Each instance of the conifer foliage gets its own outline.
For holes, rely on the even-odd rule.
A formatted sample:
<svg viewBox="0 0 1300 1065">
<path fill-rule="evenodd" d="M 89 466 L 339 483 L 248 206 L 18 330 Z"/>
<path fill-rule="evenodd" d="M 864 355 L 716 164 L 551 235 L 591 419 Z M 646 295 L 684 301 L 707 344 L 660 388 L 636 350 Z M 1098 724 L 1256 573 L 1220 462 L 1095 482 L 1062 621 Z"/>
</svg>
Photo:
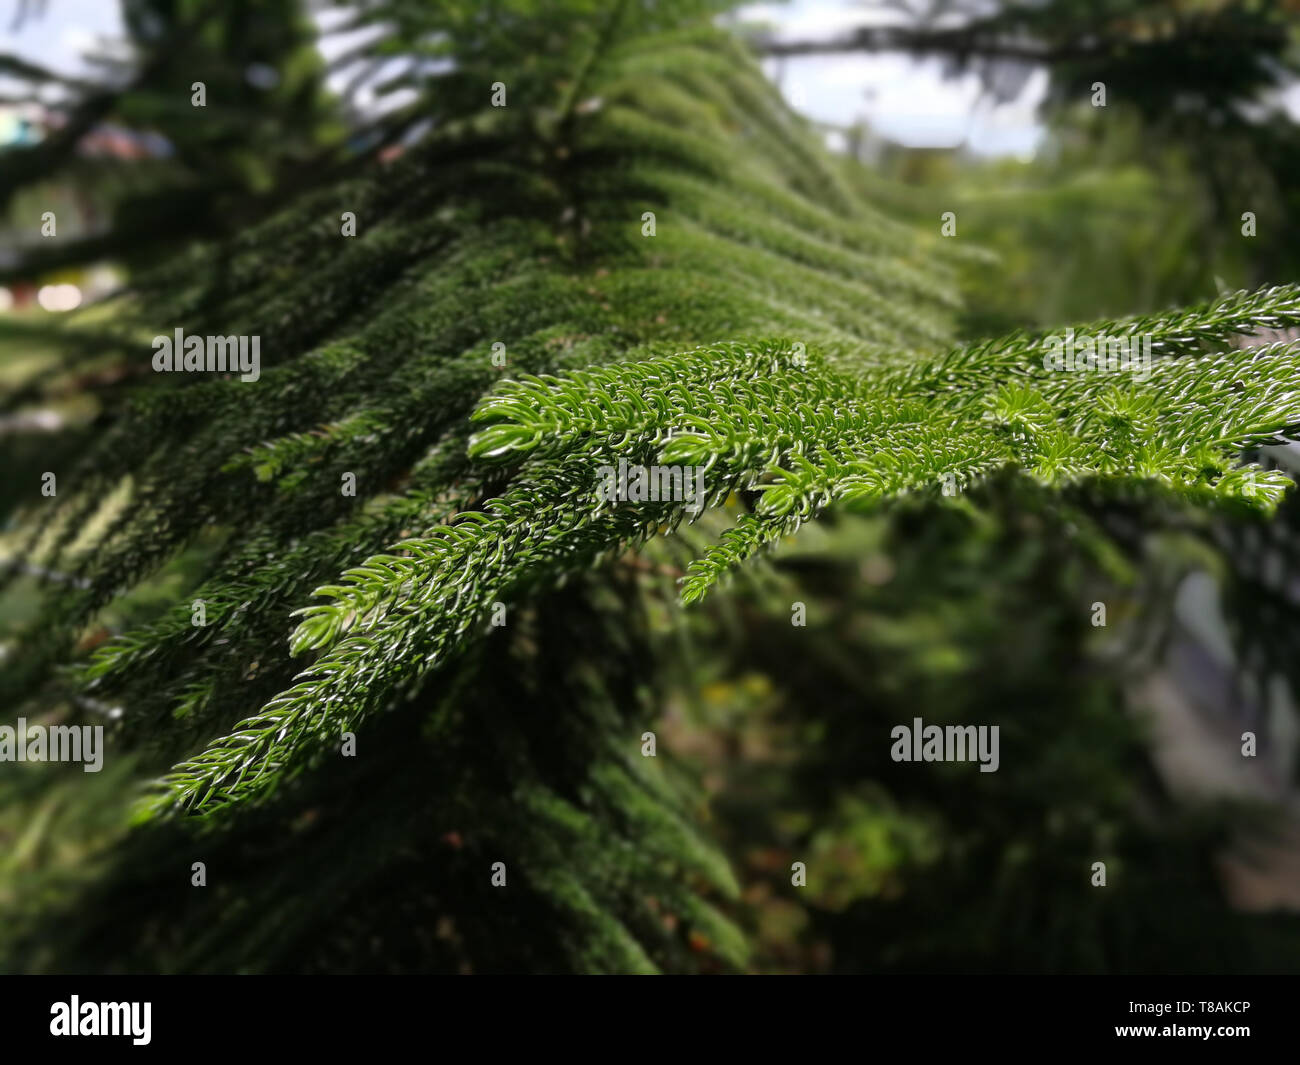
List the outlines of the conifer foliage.
<svg viewBox="0 0 1300 1065">
<path fill-rule="evenodd" d="M 1149 377 L 1048 371 L 1039 334 L 956 345 L 953 270 L 967 245 L 897 224 L 864 199 L 847 162 L 830 155 L 703 3 L 373 4 L 367 17 L 416 49 L 408 73 L 429 127 L 402 157 L 322 182 L 234 238 L 182 248 L 119 298 L 110 336 L 75 324 L 59 332 L 63 373 L 109 358 L 121 373 L 98 392 L 98 419 L 19 464 L 13 503 L 31 562 L 71 579 L 46 584 L 42 611 L 6 658 L 2 692 L 10 714 L 110 724 L 110 769 L 90 785 L 72 772 L 6 783 L 13 820 L 46 811 L 35 833 L 79 835 L 85 849 L 8 892 L 2 946 L 15 966 L 193 970 L 481 969 L 605 972 L 744 968 L 748 947 L 732 911 L 737 879 L 706 831 L 695 785 L 639 748 L 656 712 L 643 599 L 625 566 L 629 551 L 697 521 L 680 499 L 612 504 L 597 491 L 600 468 L 628 464 L 702 467 L 711 519 L 679 592 L 686 609 L 829 508 L 870 511 L 907 496 L 935 506 L 996 476 L 1026 479 L 1051 492 L 1097 483 L 1193 504 L 1269 513 L 1290 482 L 1239 457 L 1300 423 L 1300 377 L 1294 344 L 1239 351 L 1237 334 L 1300 325 L 1300 290 L 1276 287 L 1154 317 L 1078 325 L 1078 333 L 1151 337 Z M 149 337 L 184 333 L 260 336 L 260 379 L 152 372 Z M 175 901 L 195 861 L 205 862 L 212 888 Z M 39 495 L 45 469 L 57 472 L 57 496 Z M 9 398 L 11 408 L 40 392 L 36 381 Z"/>
</svg>

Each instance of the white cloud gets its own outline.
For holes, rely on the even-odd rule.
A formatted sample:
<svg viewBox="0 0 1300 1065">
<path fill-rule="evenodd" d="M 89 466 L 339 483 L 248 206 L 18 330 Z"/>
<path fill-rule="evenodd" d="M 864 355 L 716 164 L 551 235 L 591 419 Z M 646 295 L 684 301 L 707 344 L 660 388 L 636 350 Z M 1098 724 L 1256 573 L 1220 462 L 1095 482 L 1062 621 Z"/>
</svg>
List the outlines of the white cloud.
<svg viewBox="0 0 1300 1065">
<path fill-rule="evenodd" d="M 877 133 L 909 147 L 954 147 L 964 144 L 977 153 L 1026 155 L 1038 144 L 1044 134 L 1035 112 L 1048 87 L 1045 71 L 1034 73 L 1017 99 L 993 108 L 981 103 L 980 80 L 973 74 L 958 78 L 943 78 L 939 61 L 898 54 L 847 53 L 800 56 L 765 60 L 765 71 L 778 82 L 793 107 L 817 121 L 844 127 L 864 119 Z M 807 0 L 787 6 L 766 4 L 742 9 L 744 15 L 761 8 L 765 16 L 782 25 L 780 37 L 825 37 L 843 29 L 869 23 L 870 10 L 848 0 Z"/>
</svg>

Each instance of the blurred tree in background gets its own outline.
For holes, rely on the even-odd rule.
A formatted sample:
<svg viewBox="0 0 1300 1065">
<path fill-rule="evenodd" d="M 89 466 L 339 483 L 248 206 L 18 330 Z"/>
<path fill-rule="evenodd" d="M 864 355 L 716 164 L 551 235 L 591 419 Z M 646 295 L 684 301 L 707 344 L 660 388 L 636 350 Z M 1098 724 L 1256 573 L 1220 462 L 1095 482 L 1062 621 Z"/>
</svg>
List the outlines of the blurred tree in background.
<svg viewBox="0 0 1300 1065">
<path fill-rule="evenodd" d="M 1286 224 L 1300 207 L 1294 175 L 1300 162 L 1300 130 L 1282 102 L 1300 74 L 1300 7 L 1291 0 L 919 0 L 862 5 L 865 27 L 819 40 L 759 40 L 766 54 L 785 56 L 892 51 L 942 59 L 947 75 L 977 74 L 990 104 L 1018 97 L 1036 70 L 1049 74 L 1042 113 L 1048 124 L 1048 144 L 1027 164 L 1003 159 L 977 166 L 967 159 L 951 168 L 924 153 L 894 152 L 883 171 L 957 199 L 984 244 L 1004 255 L 1008 275 L 972 275 L 974 313 L 990 305 L 1000 308 L 984 325 L 996 334 L 1011 316 L 1038 325 L 1069 318 L 1138 313 L 1206 297 L 1218 278 L 1221 291 L 1293 279 L 1300 274 L 1300 256 Z M 1233 221 L 1247 210 L 1255 214 L 1259 230 L 1247 253 Z"/>
<path fill-rule="evenodd" d="M 107 188 L 112 211 L 104 230 L 76 241 L 32 241 L 18 260 L 5 263 L 0 280 L 20 278 L 71 264 L 107 259 L 134 265 L 150 264 L 181 240 L 232 234 L 255 221 L 305 183 L 318 179 L 342 154 L 344 129 L 338 105 L 323 89 L 324 64 L 316 47 L 312 24 L 295 0 L 212 2 L 208 0 L 125 0 L 120 7 L 128 47 L 90 57 L 96 77 L 71 77 L 26 58 L 0 54 L 0 70 L 31 85 L 30 99 L 46 100 L 53 113 L 51 134 L 36 143 L 9 149 L 0 178 L 0 209 L 9 205 L 20 191 L 54 180 Z M 87 155 L 81 150 L 89 134 L 106 124 L 149 133 L 167 146 L 162 157 L 128 161 Z M 206 102 L 201 111 L 192 104 L 200 82 Z"/>
</svg>

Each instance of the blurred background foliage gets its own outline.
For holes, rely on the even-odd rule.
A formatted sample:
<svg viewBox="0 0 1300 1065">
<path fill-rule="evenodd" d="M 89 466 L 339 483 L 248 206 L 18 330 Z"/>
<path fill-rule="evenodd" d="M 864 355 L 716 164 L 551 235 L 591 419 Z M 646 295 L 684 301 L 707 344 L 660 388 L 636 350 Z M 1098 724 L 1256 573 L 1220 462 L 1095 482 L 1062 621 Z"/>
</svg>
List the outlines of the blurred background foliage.
<svg viewBox="0 0 1300 1065">
<path fill-rule="evenodd" d="M 1000 480 L 957 500 L 837 513 L 738 576 L 728 592 L 682 612 L 675 602 L 676 580 L 704 533 L 652 541 L 636 558 L 615 563 L 617 595 L 596 588 L 556 596 L 512 639 L 547 638 L 560 658 L 603 651 L 630 728 L 657 729 L 664 770 L 692 781 L 701 794 L 697 813 L 724 850 L 740 890 L 729 911 L 751 938 L 751 971 L 1295 971 L 1300 957 L 1300 839 L 1295 771 L 1300 506 L 1292 498 L 1274 524 L 1191 512 L 1097 489 L 1051 500 Z M 932 233 L 942 210 L 955 210 L 962 238 L 997 255 L 962 272 L 964 336 L 970 338 L 1200 302 L 1220 291 L 1300 280 L 1300 250 L 1290 236 L 1300 193 L 1300 132 L 1269 94 L 1293 84 L 1300 63 L 1299 7 L 1292 0 L 1082 0 L 888 5 L 897 17 L 842 39 L 802 50 L 906 52 L 978 71 L 994 95 L 1022 83 L 1026 65 L 1047 68 L 1045 145 L 1029 160 L 885 144 L 867 151 L 870 130 L 847 130 L 845 172 L 894 215 Z M 70 93 L 60 124 L 39 146 L 0 154 L 0 206 L 15 220 L 53 190 L 93 205 L 75 242 L 13 239 L 0 283 L 34 285 L 109 261 L 127 276 L 190 240 L 238 231 L 305 185 L 340 180 L 439 118 L 426 97 L 363 121 L 349 93 L 327 89 L 318 29 L 295 1 L 122 0 L 134 52 L 91 87 L 44 69 L 31 57 L 0 57 L 0 68 L 33 84 L 63 83 Z M 515 915 L 484 944 L 463 944 L 458 919 L 484 904 L 474 895 L 434 898 L 415 908 L 368 896 L 335 944 L 294 936 L 295 880 L 274 865 L 283 833 L 311 835 L 313 825 L 261 816 L 205 853 L 247 872 L 250 898 L 212 894 L 178 926 L 177 903 L 108 876 L 97 862 L 106 844 L 121 835 L 132 766 L 111 760 L 101 775 L 72 768 L 0 766 L 0 952 L 16 967 L 462 969 L 486 953 L 500 970 L 528 968 L 563 931 L 545 913 Z M 112 302 L 77 312 L 101 345 L 68 376 L 37 327 L 53 315 L 34 306 L 0 315 L 0 423 L 7 475 L 1 514 L 18 505 L 17 471 L 43 468 L 47 438 L 20 420 L 24 400 L 60 419 L 84 412 L 83 377 L 115 373 Z M 407 876 L 423 876 L 424 863 L 470 862 L 457 841 L 418 832 L 430 809 L 458 798 L 385 793 L 384 765 L 352 770 L 320 791 L 312 815 L 328 828 L 295 874 L 331 880 L 342 848 L 366 836 L 345 819 L 350 795 L 363 791 L 393 816 L 359 847 L 411 847 Z M 535 34 L 538 79 L 556 76 L 548 66 L 547 20 L 525 4 L 443 4 L 439 20 L 460 37 L 458 74 L 438 81 L 448 114 L 458 93 L 480 92 L 497 35 Z M 997 724 L 1002 729 L 1001 770 L 978 778 L 973 765 L 889 761 L 889 728 L 922 716 L 927 722 Z M 344 6 L 340 27 L 384 24 L 411 64 L 385 73 L 387 91 L 416 84 L 448 51 L 418 4 Z M 469 665 L 430 697 L 459 699 L 483 721 L 457 749 L 411 756 L 453 761 L 491 744 L 492 707 L 544 695 L 543 677 L 495 675 L 475 689 Z M 202 568 L 201 542 L 84 633 L 83 648 L 154 615 Z M 105 123 L 159 137 L 170 147 L 143 159 L 87 155 L 77 149 Z M 47 574 L 27 573 L 0 596 L 0 637 L 24 623 L 38 597 L 58 593 Z M 259 912 L 261 956 L 223 949 L 225 930 Z M 73 887 L 85 890 L 81 927 L 49 917 L 48 903 Z M 192 80 L 207 80 L 210 122 L 194 123 L 188 98 Z M 1240 731 L 1251 726 L 1266 739 L 1256 764 L 1240 759 Z M 1109 886 L 1090 886 L 1090 864 L 1106 861 Z M 807 862 L 806 890 L 792 890 L 789 868 Z M 1257 215 L 1258 236 L 1242 239 L 1239 214 Z M 807 627 L 791 626 L 791 603 L 807 606 Z M 1109 624 L 1091 625 L 1093 603 L 1106 602 Z M 1109 91 L 1105 110 L 1089 102 L 1098 80 Z M 0 532 L 0 555 L 18 551 L 16 537 Z M 756 48 L 800 54 L 757 35 Z M 378 65 L 384 50 L 345 53 Z"/>
</svg>

